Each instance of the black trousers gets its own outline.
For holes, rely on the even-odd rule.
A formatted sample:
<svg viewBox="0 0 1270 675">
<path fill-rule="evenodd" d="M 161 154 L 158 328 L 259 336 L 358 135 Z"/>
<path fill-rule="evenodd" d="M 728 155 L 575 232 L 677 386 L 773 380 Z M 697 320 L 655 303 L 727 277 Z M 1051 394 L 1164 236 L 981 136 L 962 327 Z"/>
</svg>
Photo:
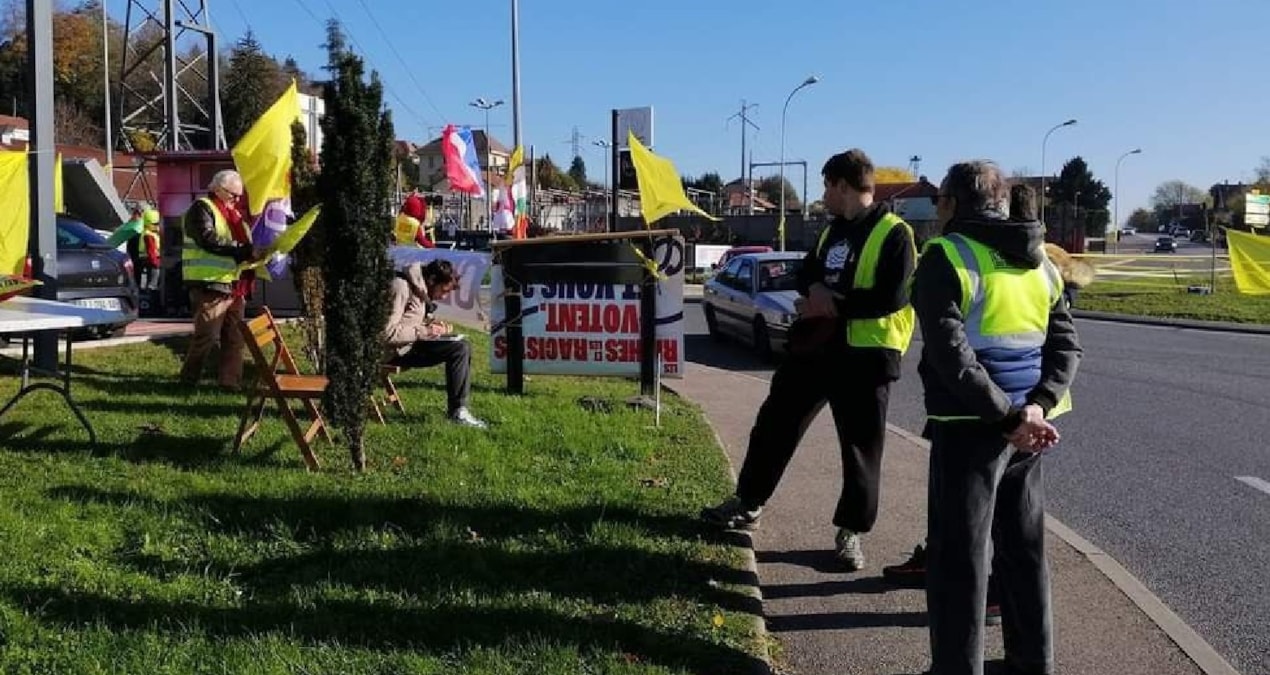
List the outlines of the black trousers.
<svg viewBox="0 0 1270 675">
<path fill-rule="evenodd" d="M 1022 673 L 1050 673 L 1053 667 L 1052 622 L 1048 569 L 1044 547 L 1044 498 L 1041 455 L 1014 452 L 1000 432 L 978 422 L 932 423 L 928 499 L 927 597 L 933 675 L 983 675 L 983 639 L 986 597 L 990 572 L 995 576 L 1000 601 L 1006 661 Z"/>
<path fill-rule="evenodd" d="M 871 531 L 877 517 L 880 476 L 890 384 L 889 379 L 862 376 L 845 355 L 831 354 L 815 356 L 789 356 L 775 372 L 768 397 L 761 407 L 751 433 L 746 457 L 738 477 L 737 496 L 750 507 L 764 505 L 772 495 L 809 424 L 827 403 L 833 414 L 841 452 L 843 479 L 842 489 L 833 517 L 834 525 L 861 533 Z"/>
<path fill-rule="evenodd" d="M 471 345 L 465 340 L 427 340 L 415 342 L 407 353 L 394 358 L 388 363 L 405 369 L 430 367 L 445 363 L 448 412 L 452 414 L 460 408 L 467 406 L 470 391 Z"/>
</svg>

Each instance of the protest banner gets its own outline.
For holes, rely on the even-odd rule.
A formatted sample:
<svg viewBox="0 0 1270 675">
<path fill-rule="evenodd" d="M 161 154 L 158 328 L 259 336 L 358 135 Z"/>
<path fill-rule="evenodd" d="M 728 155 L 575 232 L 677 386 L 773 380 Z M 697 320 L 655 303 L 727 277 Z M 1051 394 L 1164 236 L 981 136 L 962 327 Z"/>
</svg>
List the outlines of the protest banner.
<svg viewBox="0 0 1270 675">
<path fill-rule="evenodd" d="M 450 295 L 438 302 L 437 316 L 442 319 L 484 328 L 489 328 L 489 312 L 481 297 L 482 282 L 490 265 L 491 257 L 489 253 L 435 248 L 431 249 L 408 246 L 390 246 L 389 255 L 395 268 L 400 270 L 414 263 L 426 264 L 436 258 L 450 261 L 460 277 L 460 283 Z"/>
<path fill-rule="evenodd" d="M 582 375 L 630 377 L 640 376 L 641 336 L 641 284 L 632 282 L 580 281 L 576 269 L 589 263 L 576 257 L 580 249 L 572 249 L 567 256 L 561 255 L 561 280 L 541 278 L 521 286 L 520 318 L 524 343 L 523 365 L 525 374 Z M 653 254 L 646 263 L 640 258 L 636 265 L 655 264 L 657 272 L 656 293 L 656 348 L 663 377 L 682 378 L 684 370 L 683 314 L 684 242 L 677 234 L 659 234 L 652 243 Z M 507 313 L 503 298 L 507 286 L 504 266 L 496 263 L 491 270 L 491 371 L 506 374 L 509 344 L 506 328 Z M 567 265 L 575 265 L 573 273 L 562 272 Z M 622 244 L 624 250 L 637 251 L 630 245 Z M 577 240 L 583 237 L 559 237 L 563 240 Z M 604 263 L 591 263 L 595 269 Z M 630 238 L 613 235 L 610 239 Z M 605 235 L 587 235 L 596 239 Z"/>
</svg>

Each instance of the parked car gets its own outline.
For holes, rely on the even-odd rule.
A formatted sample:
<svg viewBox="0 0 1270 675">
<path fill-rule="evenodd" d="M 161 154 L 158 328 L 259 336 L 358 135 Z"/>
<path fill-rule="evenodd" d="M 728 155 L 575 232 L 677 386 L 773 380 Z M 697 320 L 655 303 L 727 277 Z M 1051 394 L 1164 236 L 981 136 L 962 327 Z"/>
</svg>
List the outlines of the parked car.
<svg viewBox="0 0 1270 675">
<path fill-rule="evenodd" d="M 725 251 L 713 267 L 716 271 L 722 269 L 734 258 L 741 255 L 756 253 L 766 253 L 774 251 L 771 246 L 761 245 L 735 246 Z"/>
<path fill-rule="evenodd" d="M 1164 252 L 1175 253 L 1177 250 L 1177 243 L 1175 238 L 1171 236 L 1162 236 L 1157 238 L 1154 248 L 1154 252 Z"/>
<path fill-rule="evenodd" d="M 89 329 L 91 334 L 103 337 L 119 333 L 138 316 L 139 294 L 134 278 L 133 265 L 127 254 L 108 245 L 105 237 L 78 219 L 65 215 L 58 215 L 56 221 L 56 237 L 58 253 L 58 277 L 57 300 L 86 307 L 123 312 L 127 319 L 117 324 Z"/>
<path fill-rule="evenodd" d="M 806 254 L 799 252 L 770 252 L 748 253 L 736 256 L 727 261 L 705 285 L 703 291 L 703 310 L 709 334 L 717 340 L 731 335 L 752 344 L 762 357 L 769 357 L 774 351 L 785 351 L 788 329 L 796 318 L 797 276 Z"/>
</svg>

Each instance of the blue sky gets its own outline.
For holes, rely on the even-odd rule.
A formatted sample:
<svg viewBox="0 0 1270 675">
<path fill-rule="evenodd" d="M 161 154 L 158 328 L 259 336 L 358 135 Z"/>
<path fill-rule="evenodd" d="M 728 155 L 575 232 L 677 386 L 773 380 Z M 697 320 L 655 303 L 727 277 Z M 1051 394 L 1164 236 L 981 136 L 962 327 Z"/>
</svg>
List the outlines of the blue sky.
<svg viewBox="0 0 1270 675">
<path fill-rule="evenodd" d="M 745 99 L 759 104 L 751 147 L 755 162 L 778 159 L 781 107 L 788 92 L 811 73 L 822 82 L 802 91 L 789 108 L 786 156 L 809 161 L 815 195 L 819 166 L 830 154 L 853 145 L 864 148 L 879 165 L 904 166 L 911 155 L 922 156 L 921 171 L 936 182 L 950 163 L 967 158 L 995 158 L 1005 170 L 1040 170 L 1042 136 L 1053 125 L 1074 116 L 1080 124 L 1054 133 L 1048 145 L 1047 168 L 1052 171 L 1079 153 L 1111 188 L 1116 157 L 1138 146 L 1144 151 L 1122 163 L 1120 216 L 1145 203 L 1158 182 L 1178 178 L 1205 188 L 1217 181 L 1247 179 L 1270 146 L 1264 139 L 1270 96 L 1261 74 L 1270 9 L 1267 0 L 1009 2 L 1005 0 L 784 0 L 777 2 L 705 0 L 522 0 L 521 7 L 522 124 L 526 141 L 566 165 L 571 156 L 568 140 L 575 125 L 586 136 L 584 154 L 592 177 L 602 177 L 601 151 L 590 142 L 608 134 L 610 108 L 653 105 L 657 151 L 672 158 L 685 175 L 715 170 L 732 180 L 741 167 L 739 126 L 725 123 Z M 510 0 L 213 0 L 213 23 L 228 43 L 251 26 L 271 54 L 295 57 L 306 70 L 316 71 L 324 61 L 322 20 L 336 15 L 388 86 L 399 137 L 424 142 L 445 122 L 482 124 L 484 115 L 466 104 L 478 96 L 510 102 L 491 114 L 492 134 L 511 143 Z M 122 2 L 111 0 L 110 7 L 121 18 Z"/>
</svg>

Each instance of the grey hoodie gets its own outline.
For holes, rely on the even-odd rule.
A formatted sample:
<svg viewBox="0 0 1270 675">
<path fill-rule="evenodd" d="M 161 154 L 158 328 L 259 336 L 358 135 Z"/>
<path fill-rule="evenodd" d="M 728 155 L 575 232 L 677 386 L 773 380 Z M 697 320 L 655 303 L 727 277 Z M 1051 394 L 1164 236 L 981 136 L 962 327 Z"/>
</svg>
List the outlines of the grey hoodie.
<svg viewBox="0 0 1270 675">
<path fill-rule="evenodd" d="M 425 327 L 434 320 L 429 310 L 430 302 L 428 295 L 427 286 L 422 273 L 422 265 L 415 263 L 396 273 L 390 288 L 391 308 L 383 337 L 386 348 L 397 355 L 405 355 L 414 343 L 427 337 Z"/>
<path fill-rule="evenodd" d="M 990 378 L 967 343 L 960 307 L 961 291 L 959 279 L 941 247 L 930 247 L 922 254 L 914 276 L 912 299 L 923 339 L 922 359 L 919 365 L 928 409 L 959 410 L 1010 432 L 1019 422 L 1019 411 L 1011 406 L 1010 398 Z M 1042 352 L 1041 380 L 1025 399 L 1049 412 L 1071 385 L 1082 354 L 1072 318 L 1061 298 L 1050 310 L 1046 339 Z M 959 233 L 993 249 L 1012 264 L 1031 269 L 1039 267 L 1045 259 L 1043 226 L 1038 222 L 1011 222 L 998 213 L 983 213 L 979 217 L 954 219 L 945 228 L 945 234 Z"/>
</svg>

